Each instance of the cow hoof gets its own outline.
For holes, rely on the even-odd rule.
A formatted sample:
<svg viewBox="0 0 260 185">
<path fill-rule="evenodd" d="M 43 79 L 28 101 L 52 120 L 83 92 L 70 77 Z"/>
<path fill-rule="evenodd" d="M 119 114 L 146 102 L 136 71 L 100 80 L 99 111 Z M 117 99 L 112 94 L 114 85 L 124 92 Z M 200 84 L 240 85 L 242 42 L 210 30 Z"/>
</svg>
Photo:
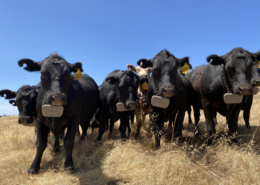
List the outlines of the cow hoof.
<svg viewBox="0 0 260 185">
<path fill-rule="evenodd" d="M 27 172 L 30 174 L 37 174 L 39 172 L 37 171 L 39 170 L 30 168 Z"/>
<path fill-rule="evenodd" d="M 84 141 L 85 140 L 85 136 L 82 135 L 80 138 L 80 141 Z"/>
<path fill-rule="evenodd" d="M 246 128 L 250 130 L 252 128 L 249 126 Z"/>
<path fill-rule="evenodd" d="M 233 143 L 238 143 L 238 142 L 237 138 L 232 138 L 231 141 Z"/>
</svg>

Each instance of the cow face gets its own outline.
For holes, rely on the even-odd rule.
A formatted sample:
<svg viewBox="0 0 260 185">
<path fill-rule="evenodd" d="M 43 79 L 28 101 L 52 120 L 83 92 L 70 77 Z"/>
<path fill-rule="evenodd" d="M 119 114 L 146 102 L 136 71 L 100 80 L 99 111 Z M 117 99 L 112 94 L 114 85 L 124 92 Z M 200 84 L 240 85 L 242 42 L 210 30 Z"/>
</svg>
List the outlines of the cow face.
<svg viewBox="0 0 260 185">
<path fill-rule="evenodd" d="M 15 92 L 8 90 L 4 90 L 0 91 L 0 95 L 3 96 L 5 93 L 6 97 L 4 98 L 9 99 L 16 98 L 16 100 L 11 100 L 8 102 L 14 106 L 17 106 L 19 113 L 18 123 L 27 126 L 31 124 L 34 120 L 36 116 L 36 101 L 38 93 L 38 88 L 37 88 L 34 86 L 30 86 L 24 85 L 26 86 L 22 86 L 17 92 Z"/>
<path fill-rule="evenodd" d="M 23 59 L 18 62 L 21 68 L 22 67 L 24 63 L 28 65 L 24 69 L 28 71 L 40 71 L 41 73 L 41 87 L 44 94 L 44 104 L 57 105 L 66 105 L 67 103 L 67 93 L 69 88 L 70 82 L 70 76 L 71 72 L 77 72 L 78 68 L 81 72 L 83 71 L 82 66 L 82 64 L 78 62 L 73 64 L 68 63 L 68 62 L 56 53 L 54 53 L 42 61 L 40 62 L 35 62 L 29 59 Z"/>
<path fill-rule="evenodd" d="M 254 86 L 260 86 L 260 66 L 259 68 L 260 64 L 260 51 L 257 51 L 259 52 L 253 54 L 254 57 L 256 61 L 257 62 L 253 65 L 252 74 L 251 84 Z"/>
<path fill-rule="evenodd" d="M 106 79 L 107 82 L 111 84 L 114 84 L 119 87 L 118 88 L 117 91 L 119 90 L 119 94 L 118 92 L 116 92 L 119 97 L 120 100 L 119 101 L 123 103 L 126 109 L 135 109 L 137 106 L 137 101 L 136 103 L 137 97 L 137 89 L 140 84 L 140 80 L 138 76 L 131 71 L 129 70 L 125 70 L 127 71 L 124 71 L 117 73 L 117 76 L 108 76 Z"/>
<path fill-rule="evenodd" d="M 252 71 L 253 66 L 256 62 L 256 58 L 255 55 L 241 48 L 236 48 L 223 56 L 213 55 L 209 55 L 211 56 L 207 57 L 207 61 L 209 62 L 211 61 L 210 65 L 223 65 L 224 67 L 225 75 L 227 79 L 228 83 L 230 83 L 233 93 L 243 95 L 251 95 L 253 90 L 251 85 Z"/>
<path fill-rule="evenodd" d="M 178 92 L 178 88 L 176 85 L 176 81 L 177 71 L 179 67 L 183 67 L 186 62 L 189 66 L 189 61 L 188 57 L 187 57 L 180 59 L 175 58 L 173 55 L 166 50 L 163 50 L 155 56 L 152 60 L 142 59 L 137 62 L 139 66 L 143 68 L 152 67 L 152 76 L 154 83 L 156 89 L 159 96 L 165 97 L 169 98 L 175 96 Z"/>
<path fill-rule="evenodd" d="M 134 72 L 139 76 L 140 82 L 141 83 L 139 87 L 139 91 L 142 92 L 143 92 L 147 91 L 142 88 L 142 84 L 146 83 L 144 82 L 148 83 L 150 75 L 151 71 L 152 73 L 152 69 L 151 67 L 145 68 L 141 68 L 143 67 L 137 66 L 136 68 L 132 65 L 131 64 L 127 64 L 127 69 L 129 69 Z"/>
</svg>

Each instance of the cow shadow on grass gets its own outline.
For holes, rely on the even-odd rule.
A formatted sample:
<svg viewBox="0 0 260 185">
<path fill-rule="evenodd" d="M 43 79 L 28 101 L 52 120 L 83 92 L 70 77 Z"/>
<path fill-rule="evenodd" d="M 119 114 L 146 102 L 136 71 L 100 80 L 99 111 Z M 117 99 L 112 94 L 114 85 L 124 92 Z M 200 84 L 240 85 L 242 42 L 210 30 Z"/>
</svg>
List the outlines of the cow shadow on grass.
<svg viewBox="0 0 260 185">
<path fill-rule="evenodd" d="M 43 155 L 40 169 L 38 174 L 49 172 L 53 173 L 57 175 L 71 176 L 77 183 L 85 185 L 100 184 L 114 185 L 119 184 L 124 184 L 125 180 L 118 178 L 113 178 L 109 177 L 103 173 L 102 165 L 106 157 L 109 153 L 114 147 L 114 141 L 121 137 L 119 135 L 116 131 L 114 135 L 110 136 L 109 133 L 105 133 L 103 138 L 101 142 L 95 143 L 97 135 L 97 130 L 92 135 L 89 130 L 88 135 L 89 136 L 82 141 L 81 142 L 80 137 L 76 137 L 74 143 L 73 156 L 74 166 L 72 170 L 64 170 L 64 163 L 66 155 L 65 150 L 63 146 L 63 141 L 60 142 L 61 147 L 61 151 L 57 153 L 53 152 L 54 137 L 52 135 L 48 140 L 48 145 Z"/>
<path fill-rule="evenodd" d="M 118 125 L 114 127 L 112 135 L 107 130 L 104 134 L 101 142 L 95 143 L 98 132 L 96 129 L 92 135 L 89 130 L 88 136 L 84 141 L 80 141 L 79 137 L 75 137 L 75 146 L 73 151 L 74 169 L 71 173 L 63 170 L 63 168 L 65 157 L 65 150 L 61 141 L 61 153 L 55 154 L 52 150 L 54 139 L 53 137 L 49 138 L 48 146 L 43 155 L 43 160 L 42 160 L 40 173 L 48 171 L 51 171 L 58 175 L 62 174 L 71 176 L 76 179 L 79 184 L 107 184 L 111 185 L 116 184 L 123 184 L 127 182 L 123 179 L 109 177 L 104 170 L 104 164 L 111 151 L 115 148 L 115 143 L 120 140 L 121 142 L 121 136 Z M 224 133 L 225 124 L 218 125 L 217 133 L 214 138 L 213 147 L 210 153 L 208 148 L 203 146 L 207 139 L 205 122 L 200 122 L 199 126 L 200 130 L 200 137 L 194 137 L 193 132 L 195 128 L 194 124 L 190 125 L 186 123 L 184 125 L 182 141 L 179 145 L 166 150 L 166 148 L 173 145 L 171 130 L 166 130 L 161 140 L 162 144 L 162 149 L 160 153 L 163 153 L 168 151 L 177 149 L 185 150 L 187 156 L 192 160 L 199 161 L 205 158 L 209 161 L 213 160 L 216 155 L 214 152 L 214 147 L 220 146 L 219 141 L 223 140 L 222 142 L 227 146 L 231 146 L 234 144 L 230 144 L 224 140 L 225 136 L 225 131 Z M 249 144 L 254 137 L 254 145 L 260 146 L 260 129 L 256 126 L 251 126 L 250 131 L 243 125 L 239 125 L 237 137 L 242 147 Z M 154 143 L 154 139 L 153 135 L 149 134 L 149 128 L 147 129 L 142 128 L 139 138 L 133 138 L 129 133 L 128 141 L 142 145 L 143 152 L 156 150 Z M 132 129 L 133 133 L 136 130 Z M 259 149 L 260 147 L 254 147 Z M 167 124 L 165 126 L 167 129 Z"/>
</svg>

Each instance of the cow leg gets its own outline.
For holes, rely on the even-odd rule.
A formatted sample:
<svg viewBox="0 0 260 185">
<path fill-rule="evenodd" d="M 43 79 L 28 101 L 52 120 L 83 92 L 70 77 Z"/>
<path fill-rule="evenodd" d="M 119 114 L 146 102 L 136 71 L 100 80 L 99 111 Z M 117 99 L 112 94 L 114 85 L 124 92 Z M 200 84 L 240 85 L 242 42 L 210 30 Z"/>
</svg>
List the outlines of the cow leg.
<svg viewBox="0 0 260 185">
<path fill-rule="evenodd" d="M 127 126 L 128 130 L 128 134 L 132 133 L 131 132 L 131 129 L 129 121 Z"/>
<path fill-rule="evenodd" d="M 110 134 L 112 134 L 113 128 L 114 127 L 114 121 L 112 119 L 110 119 L 109 133 L 110 132 Z M 108 119 L 107 119 L 108 120 Z M 108 122 L 108 121 L 107 122 Z"/>
<path fill-rule="evenodd" d="M 64 147 L 66 151 L 66 157 L 64 165 L 64 168 L 67 169 L 73 166 L 72 152 L 74 145 L 74 140 L 79 127 L 79 123 L 78 125 L 79 120 L 80 119 L 76 120 L 72 123 L 71 122 L 67 128 L 67 133 L 64 139 Z"/>
<path fill-rule="evenodd" d="M 192 124 L 191 113 L 191 107 L 190 105 L 187 109 L 188 115 L 188 120 L 189 124 Z"/>
<path fill-rule="evenodd" d="M 43 125 L 42 121 L 39 119 L 37 119 L 37 150 L 36 155 L 33 162 L 30 167 L 28 171 L 28 173 L 34 174 L 32 173 L 38 173 L 39 168 L 40 170 L 40 165 L 43 153 L 46 148 L 47 144 L 48 135 L 49 133 L 49 129 Z"/>
<path fill-rule="evenodd" d="M 242 107 L 242 104 L 238 105 L 234 108 L 234 109 L 231 115 L 227 118 L 229 130 L 229 135 L 233 135 L 237 130 L 238 122 L 239 114 Z M 232 142 L 237 142 L 237 140 L 238 139 L 234 138 L 233 137 Z"/>
<path fill-rule="evenodd" d="M 134 119 L 135 111 L 131 111 L 130 116 L 131 121 L 131 125 L 134 125 Z"/>
<path fill-rule="evenodd" d="M 65 127 L 64 129 L 61 133 L 58 138 L 59 140 L 63 140 L 64 138 L 64 134 L 65 136 L 64 131 L 65 133 Z M 56 139 L 56 138 L 55 137 L 55 139 Z"/>
<path fill-rule="evenodd" d="M 60 136 L 62 133 L 59 135 L 54 135 L 55 139 L 55 142 L 53 147 L 53 151 L 56 153 L 61 151 L 60 148 L 59 142 Z M 63 132 L 63 134 L 64 134 L 64 133 Z"/>
<path fill-rule="evenodd" d="M 164 121 L 162 117 L 160 116 L 159 116 L 155 119 L 157 120 L 152 121 L 154 122 L 153 125 L 154 132 L 155 138 L 155 142 L 156 148 L 160 148 L 160 139 L 163 133 L 162 134 L 162 130 L 164 123 Z"/>
<path fill-rule="evenodd" d="M 80 139 L 82 142 L 85 138 L 86 136 L 87 138 L 87 131 L 90 123 L 89 119 L 88 121 L 82 124 L 80 124 L 80 125 L 82 129 L 82 135 Z"/>
<path fill-rule="evenodd" d="M 121 138 L 125 139 L 126 137 L 126 133 L 125 135 L 126 131 L 126 128 L 129 124 L 129 112 L 127 111 L 125 112 L 124 112 L 120 119 L 120 126 Z"/>
<path fill-rule="evenodd" d="M 212 138 L 211 138 L 214 133 L 216 132 L 215 127 L 215 123 L 214 119 L 216 114 L 217 113 L 213 111 L 210 106 L 209 102 L 207 100 L 203 100 L 202 102 L 204 111 L 204 113 L 206 120 L 207 131 L 208 139 L 208 146 L 211 146 L 212 142 Z"/>
<path fill-rule="evenodd" d="M 99 131 L 97 139 L 97 141 L 100 141 L 101 140 L 104 133 L 106 129 L 107 121 L 107 120 L 104 109 L 102 107 L 98 110 L 100 111 L 99 114 Z M 110 120 L 111 122 L 111 119 Z"/>
<path fill-rule="evenodd" d="M 250 113 L 252 105 L 253 100 L 253 96 L 247 96 L 245 104 L 246 104 L 245 107 L 243 114 L 244 119 L 246 127 L 249 129 L 251 129 L 249 121 L 250 117 Z"/>
<path fill-rule="evenodd" d="M 137 130 L 135 136 L 136 137 L 138 137 L 139 136 L 143 121 L 145 117 L 142 113 L 140 109 L 136 108 L 138 109 L 135 109 L 135 113 L 137 125 Z"/>
<path fill-rule="evenodd" d="M 168 129 L 171 130 L 172 130 L 174 123 L 175 123 L 176 113 L 174 113 L 169 121 L 168 125 Z"/>
<path fill-rule="evenodd" d="M 195 136 L 199 136 L 200 132 L 199 134 L 199 126 L 198 126 L 200 119 L 200 107 L 199 109 L 198 105 L 193 105 L 194 116 L 195 120 L 195 128 L 194 132 Z"/>
<path fill-rule="evenodd" d="M 175 125 L 174 132 L 174 136 L 177 137 L 181 137 L 182 135 L 183 123 L 185 115 L 186 109 L 187 108 L 181 108 L 178 112 L 178 113 Z"/>
</svg>

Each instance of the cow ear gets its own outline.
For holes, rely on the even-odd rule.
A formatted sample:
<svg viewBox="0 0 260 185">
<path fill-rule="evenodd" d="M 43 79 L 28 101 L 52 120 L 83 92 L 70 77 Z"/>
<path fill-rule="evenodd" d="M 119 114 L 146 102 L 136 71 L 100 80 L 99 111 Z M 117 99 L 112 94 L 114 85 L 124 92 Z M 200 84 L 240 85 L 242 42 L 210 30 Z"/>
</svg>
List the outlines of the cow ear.
<svg viewBox="0 0 260 185">
<path fill-rule="evenodd" d="M 33 89 L 37 94 L 39 89 L 36 87 L 36 86 L 32 86 Z"/>
<path fill-rule="evenodd" d="M 4 89 L 6 90 L 1 90 L 0 92 L 0 96 L 3 97 L 5 96 L 3 95 L 7 95 L 5 97 L 5 99 L 9 99 L 16 98 L 16 92 L 9 90 Z"/>
<path fill-rule="evenodd" d="M 82 63 L 78 62 L 77 62 L 73 64 L 69 64 L 70 70 L 71 72 L 75 72 L 76 73 L 78 69 L 82 72 L 83 72 L 82 65 Z"/>
<path fill-rule="evenodd" d="M 153 64 L 150 60 L 146 59 L 139 59 L 141 60 L 137 61 L 137 65 L 143 68 L 152 67 L 153 67 Z"/>
<path fill-rule="evenodd" d="M 110 76 L 106 78 L 106 82 L 111 83 L 109 84 L 114 84 L 118 82 L 118 80 L 119 80 L 117 76 Z"/>
<path fill-rule="evenodd" d="M 15 100 L 9 100 L 9 103 L 14 106 L 18 106 L 17 105 Z"/>
<path fill-rule="evenodd" d="M 30 59 L 22 59 L 18 61 L 18 65 L 21 67 L 23 67 L 23 64 L 25 64 L 28 66 L 24 67 L 24 69 L 30 72 L 36 71 L 40 71 L 41 69 L 40 63 L 38 62 L 36 62 Z"/>
<path fill-rule="evenodd" d="M 260 61 L 260 49 L 258 52 L 253 54 L 254 58 L 258 61 Z"/>
<path fill-rule="evenodd" d="M 127 64 L 126 68 L 127 66 L 127 69 L 129 69 L 134 72 L 136 73 L 136 68 L 131 64 Z"/>
<path fill-rule="evenodd" d="M 183 67 L 185 63 L 190 66 L 189 67 L 191 70 L 192 68 L 192 67 L 190 63 L 189 62 L 189 57 L 186 57 L 182 58 L 178 59 L 178 60 L 180 67 Z"/>
<path fill-rule="evenodd" d="M 214 65 L 218 65 L 225 64 L 225 63 L 224 59 L 220 56 L 216 55 L 211 55 L 207 57 L 207 62 L 209 63 L 210 61 L 210 64 Z"/>
</svg>

